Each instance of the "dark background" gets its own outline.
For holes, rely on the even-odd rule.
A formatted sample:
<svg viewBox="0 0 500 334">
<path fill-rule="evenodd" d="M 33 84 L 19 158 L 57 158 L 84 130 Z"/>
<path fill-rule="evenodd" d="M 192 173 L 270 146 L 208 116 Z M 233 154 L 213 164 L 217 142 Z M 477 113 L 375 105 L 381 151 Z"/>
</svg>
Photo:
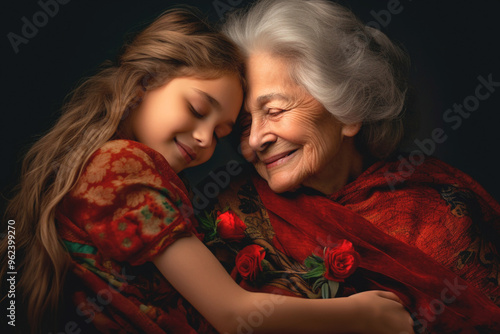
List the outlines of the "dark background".
<svg viewBox="0 0 500 334">
<path fill-rule="evenodd" d="M 33 23 L 33 15 L 42 10 L 37 1 L 11 1 L 2 3 L 1 20 L 1 60 L 2 103 L 0 140 L 2 149 L 0 177 L 1 209 L 9 195 L 8 189 L 16 182 L 22 156 L 32 142 L 51 127 L 58 115 L 62 101 L 83 77 L 92 75 L 100 64 L 107 59 L 114 60 L 125 38 L 142 28 L 162 12 L 175 4 L 187 4 L 196 6 L 206 13 L 212 21 L 219 21 L 223 15 L 219 12 L 230 7 L 242 7 L 252 2 L 247 0 L 193 1 L 146 0 L 142 1 L 93 1 L 73 0 L 59 7 L 58 13 L 48 18 L 47 22 L 28 43 L 19 45 L 19 53 L 15 53 L 7 37 L 9 32 L 21 35 L 24 16 Z M 500 199 L 500 179 L 497 175 L 498 147 L 500 136 L 499 121 L 500 87 L 454 130 L 442 120 L 443 113 L 455 103 L 461 104 L 467 96 L 474 94 L 480 75 L 486 78 L 491 73 L 494 81 L 500 82 L 499 47 L 500 26 L 498 16 L 500 5 L 497 0 L 467 1 L 433 1 L 401 0 L 399 6 L 402 10 L 385 21 L 381 28 L 390 38 L 404 45 L 412 58 L 411 82 L 416 89 L 419 131 L 410 138 L 410 144 L 416 139 L 422 140 L 430 138 L 433 128 L 442 127 L 449 139 L 437 145 L 434 155 L 469 174 L 483 185 L 496 199 Z M 367 23 L 371 21 L 377 22 L 374 14 L 386 9 L 394 1 L 346 0 L 340 2 L 349 7 Z M 216 160 L 227 153 L 219 149 Z M 216 4 L 227 7 L 217 9 Z"/>
</svg>

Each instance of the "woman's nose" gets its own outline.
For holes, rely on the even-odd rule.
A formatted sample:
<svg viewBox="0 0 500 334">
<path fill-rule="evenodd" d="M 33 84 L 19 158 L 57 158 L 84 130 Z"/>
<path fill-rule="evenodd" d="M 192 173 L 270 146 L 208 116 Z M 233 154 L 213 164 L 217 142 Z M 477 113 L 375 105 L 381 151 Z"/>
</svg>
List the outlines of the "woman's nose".
<svg viewBox="0 0 500 334">
<path fill-rule="evenodd" d="M 252 119 L 252 122 L 250 130 L 249 139 L 249 146 L 255 151 L 262 151 L 266 149 L 270 144 L 276 141 L 277 137 L 269 130 L 271 130 L 267 122 L 263 121 L 265 120 Z"/>
</svg>

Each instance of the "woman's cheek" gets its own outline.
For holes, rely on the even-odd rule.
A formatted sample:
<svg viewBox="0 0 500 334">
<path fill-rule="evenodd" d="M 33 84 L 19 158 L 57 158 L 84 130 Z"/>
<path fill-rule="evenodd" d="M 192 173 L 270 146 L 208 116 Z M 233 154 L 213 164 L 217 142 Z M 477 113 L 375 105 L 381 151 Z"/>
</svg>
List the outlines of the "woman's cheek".
<svg viewBox="0 0 500 334">
<path fill-rule="evenodd" d="M 307 142 L 304 148 L 305 154 L 306 162 L 309 167 L 309 173 L 313 174 L 326 167 L 326 164 L 337 154 L 340 147 L 340 141 L 338 136 L 332 136 L 332 133 L 325 133 L 324 127 L 317 127 L 313 133 L 309 133 L 307 137 Z M 326 131 L 334 132 L 335 129 L 326 129 Z"/>
<path fill-rule="evenodd" d="M 275 133 L 283 135 L 283 139 L 294 143 L 303 145 L 308 142 L 308 138 L 313 137 L 317 127 L 315 123 L 310 116 L 304 113 L 295 112 L 291 111 L 280 119 L 272 123 L 274 130 L 275 128 Z"/>
<path fill-rule="evenodd" d="M 309 143 L 304 146 L 304 151 L 303 162 L 307 169 L 307 174 L 311 175 L 315 173 L 318 169 L 321 163 L 321 158 L 325 153 L 324 145 L 319 141 L 314 139 L 310 139 Z"/>
</svg>

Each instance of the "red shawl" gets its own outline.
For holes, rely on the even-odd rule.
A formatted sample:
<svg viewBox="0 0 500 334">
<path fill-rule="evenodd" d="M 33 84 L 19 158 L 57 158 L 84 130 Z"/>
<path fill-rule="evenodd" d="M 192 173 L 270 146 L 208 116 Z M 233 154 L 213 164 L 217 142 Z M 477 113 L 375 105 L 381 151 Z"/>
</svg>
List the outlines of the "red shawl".
<svg viewBox="0 0 500 334">
<path fill-rule="evenodd" d="M 372 166 L 355 181 L 328 198 L 319 194 L 307 194 L 303 192 L 281 195 L 273 193 L 264 181 L 256 176 L 253 180 L 261 200 L 267 210 L 275 235 L 272 243 L 279 251 L 300 262 L 323 246 L 335 240 L 344 239 L 351 241 L 361 256 L 361 265 L 349 281 L 356 291 L 381 289 L 395 292 L 404 301 L 416 322 L 416 333 L 430 332 L 443 333 L 486 333 L 500 332 L 500 309 L 492 300 L 499 302 L 499 259 L 497 247 L 499 226 L 500 206 L 478 184 L 465 174 L 433 158 L 429 158 L 423 163 L 410 169 L 401 167 L 401 162 L 385 163 L 381 162 Z"/>
</svg>

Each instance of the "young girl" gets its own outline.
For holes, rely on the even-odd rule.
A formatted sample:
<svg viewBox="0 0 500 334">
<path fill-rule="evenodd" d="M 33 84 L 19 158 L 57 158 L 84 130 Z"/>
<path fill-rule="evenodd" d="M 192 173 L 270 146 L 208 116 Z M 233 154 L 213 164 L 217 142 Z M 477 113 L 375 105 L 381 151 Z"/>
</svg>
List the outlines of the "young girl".
<svg viewBox="0 0 500 334">
<path fill-rule="evenodd" d="M 160 17 L 127 46 L 117 65 L 108 68 L 88 80 L 76 90 L 55 127 L 32 147 L 25 159 L 19 191 L 8 207 L 7 218 L 16 220 L 16 253 L 21 262 L 17 264 L 17 328 L 20 332 L 55 330 L 66 333 L 189 333 L 214 331 L 236 333 L 265 332 L 350 332 L 383 333 L 412 332 L 411 320 L 396 296 L 390 292 L 372 291 L 337 299 L 311 300 L 249 292 L 237 285 L 198 238 L 186 189 L 176 174 L 185 168 L 198 165 L 208 160 L 213 152 L 218 138 L 229 134 L 240 110 L 243 98 L 243 61 L 235 46 L 192 13 L 185 10 L 171 10 Z M 6 283 L 7 258 L 2 256 L 2 284 Z M 1 254 L 7 253 L 7 237 L 1 241 Z"/>
</svg>

